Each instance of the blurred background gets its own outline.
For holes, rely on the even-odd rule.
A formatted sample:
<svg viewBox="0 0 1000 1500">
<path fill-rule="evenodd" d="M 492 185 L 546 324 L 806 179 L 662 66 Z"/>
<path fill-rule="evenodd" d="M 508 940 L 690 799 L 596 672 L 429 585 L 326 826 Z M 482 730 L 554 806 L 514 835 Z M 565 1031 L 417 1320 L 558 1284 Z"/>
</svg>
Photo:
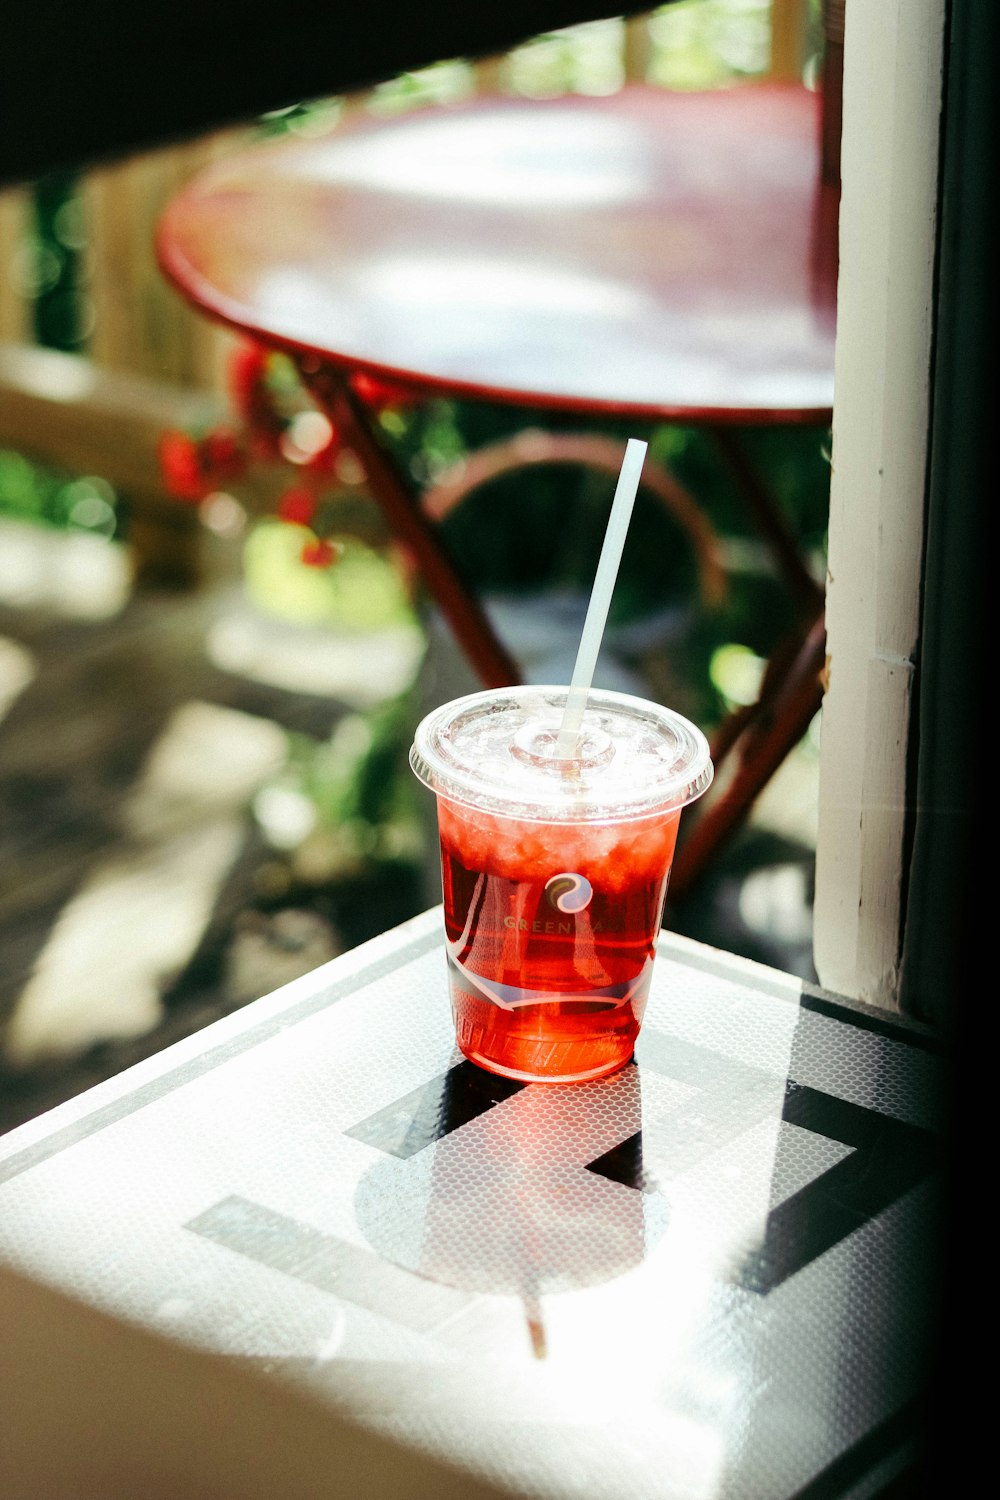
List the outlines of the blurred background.
<svg viewBox="0 0 1000 1500">
<path fill-rule="evenodd" d="M 207 323 L 166 284 L 153 259 L 153 227 L 166 200 L 204 164 L 262 135 L 328 133 L 360 110 L 384 115 L 491 92 L 531 98 L 612 93 L 637 77 L 667 89 L 724 88 L 765 76 L 814 82 L 821 41 L 818 0 L 679 0 L 636 17 L 577 25 L 475 65 L 456 58 L 350 97 L 307 102 L 203 139 L 77 174 L 61 173 L 0 194 L 0 1125 L 2 1132 L 414 914 L 438 899 L 433 809 L 406 766 L 413 725 L 434 704 L 477 685 L 388 534 L 356 458 L 309 402 L 290 363 Z M 699 598 L 690 546 L 663 508 L 639 493 L 596 681 L 671 704 L 710 732 L 729 708 L 754 701 L 766 657 L 789 623 L 789 600 L 714 448 L 693 428 L 592 423 L 592 430 L 622 442 L 634 435 L 697 497 L 714 528 L 729 584 L 721 604 Z M 483 485 L 443 520 L 451 546 L 530 681 L 568 681 L 614 483 L 606 475 L 542 465 Z M 665 922 L 687 935 L 812 979 L 811 924 L 820 716 L 756 802 L 749 821 Z M 439 480 L 475 448 L 540 426 L 538 412 L 449 400 L 418 402 L 376 389 L 382 435 L 420 484 Z M 827 429 L 749 430 L 745 439 L 818 578 L 824 577 L 829 474 Z M 546 414 L 546 430 L 586 426 Z"/>
</svg>

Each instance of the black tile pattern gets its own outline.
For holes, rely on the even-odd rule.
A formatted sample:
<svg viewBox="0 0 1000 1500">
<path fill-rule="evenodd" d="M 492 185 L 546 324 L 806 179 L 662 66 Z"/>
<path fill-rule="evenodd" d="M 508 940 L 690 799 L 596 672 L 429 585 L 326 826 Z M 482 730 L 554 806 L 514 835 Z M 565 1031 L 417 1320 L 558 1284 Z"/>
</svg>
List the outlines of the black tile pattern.
<svg viewBox="0 0 1000 1500">
<path fill-rule="evenodd" d="M 802 1086 L 787 1080 L 783 1120 L 851 1147 L 852 1152 L 769 1212 L 763 1242 L 740 1266 L 735 1279 L 742 1289 L 767 1294 L 883 1211 L 937 1169 L 942 1158 L 939 1138 L 924 1130 L 812 1088 Z M 779 1164 L 783 1144 L 778 1139 Z"/>
<path fill-rule="evenodd" d="M 644 1192 L 656 1192 L 659 1185 L 654 1177 L 643 1166 L 642 1130 L 640 1130 L 591 1162 L 586 1164 L 587 1169 L 610 1180 Z"/>
<path fill-rule="evenodd" d="M 468 1123 L 521 1090 L 526 1084 L 490 1073 L 464 1060 L 345 1131 L 348 1136 L 402 1159 L 407 1159 Z"/>
</svg>

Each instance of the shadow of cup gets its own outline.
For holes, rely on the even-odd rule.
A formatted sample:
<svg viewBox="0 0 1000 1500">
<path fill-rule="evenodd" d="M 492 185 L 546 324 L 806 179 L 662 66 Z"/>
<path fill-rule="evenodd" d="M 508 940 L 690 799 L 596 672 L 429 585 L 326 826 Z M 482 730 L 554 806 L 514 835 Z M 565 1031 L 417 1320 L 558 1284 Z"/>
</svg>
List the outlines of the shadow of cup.
<svg viewBox="0 0 1000 1500">
<path fill-rule="evenodd" d="M 613 1076 L 587 1084 L 526 1086 L 470 1118 L 467 1090 L 477 1088 L 476 1070 L 455 1069 L 429 1087 L 436 1093 L 421 1106 L 436 1111 L 435 1143 L 405 1158 L 387 1156 L 363 1175 L 355 1195 L 356 1221 L 374 1250 L 391 1262 L 432 1281 L 474 1293 L 518 1297 L 530 1303 L 543 1294 L 561 1293 L 613 1280 L 639 1264 L 667 1227 L 667 1203 L 642 1169 L 640 1069 L 630 1065 Z"/>
</svg>

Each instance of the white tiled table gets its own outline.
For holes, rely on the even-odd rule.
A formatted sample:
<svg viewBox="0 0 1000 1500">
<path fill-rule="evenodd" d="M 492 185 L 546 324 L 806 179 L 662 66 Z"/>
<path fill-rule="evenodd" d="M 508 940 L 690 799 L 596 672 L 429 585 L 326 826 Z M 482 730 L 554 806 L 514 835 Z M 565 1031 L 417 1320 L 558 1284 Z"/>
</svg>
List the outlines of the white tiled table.
<svg viewBox="0 0 1000 1500">
<path fill-rule="evenodd" d="M 774 1500 L 872 1495 L 912 1457 L 938 1290 L 928 1244 L 936 1223 L 944 1057 L 925 1033 L 827 997 L 786 976 L 664 933 L 635 1065 L 594 1084 L 522 1087 L 480 1072 L 453 1049 L 438 908 L 432 910 L 0 1139 L 0 1260 L 102 1309 L 336 1397 L 364 1424 L 544 1500 Z"/>
</svg>

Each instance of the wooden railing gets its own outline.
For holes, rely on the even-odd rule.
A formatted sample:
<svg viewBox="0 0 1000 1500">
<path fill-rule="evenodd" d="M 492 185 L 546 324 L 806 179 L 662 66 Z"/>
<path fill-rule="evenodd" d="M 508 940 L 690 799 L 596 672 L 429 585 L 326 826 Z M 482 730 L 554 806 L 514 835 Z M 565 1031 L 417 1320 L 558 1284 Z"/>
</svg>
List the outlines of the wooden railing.
<svg viewBox="0 0 1000 1500">
<path fill-rule="evenodd" d="M 32 194 L 25 187 L 0 194 L 0 444 L 67 471 L 99 474 L 130 499 L 130 539 L 139 578 L 191 582 L 197 575 L 197 523 L 191 511 L 172 502 L 164 493 L 156 452 L 158 436 L 167 428 L 214 424 L 228 412 L 223 372 L 234 337 L 193 312 L 165 282 L 153 259 L 153 227 L 168 197 L 203 165 L 255 135 L 255 127 L 245 127 L 92 169 L 80 186 L 86 230 L 85 292 L 91 329 L 84 357 L 39 349 L 34 343 L 29 265 Z M 653 79 L 662 71 L 663 22 L 674 6 L 624 21 L 591 24 L 616 27 L 620 82 Z M 807 0 L 770 0 L 770 64 L 761 69 L 767 76 L 787 79 L 802 77 Z M 508 90 L 517 53 L 480 62 L 463 71 L 462 87 L 483 94 Z M 280 476 L 262 473 L 240 487 L 251 510 L 273 503 Z M 340 115 L 374 107 L 374 94 L 339 101 Z M 573 46 L 570 34 L 563 34 L 562 45 Z"/>
</svg>

